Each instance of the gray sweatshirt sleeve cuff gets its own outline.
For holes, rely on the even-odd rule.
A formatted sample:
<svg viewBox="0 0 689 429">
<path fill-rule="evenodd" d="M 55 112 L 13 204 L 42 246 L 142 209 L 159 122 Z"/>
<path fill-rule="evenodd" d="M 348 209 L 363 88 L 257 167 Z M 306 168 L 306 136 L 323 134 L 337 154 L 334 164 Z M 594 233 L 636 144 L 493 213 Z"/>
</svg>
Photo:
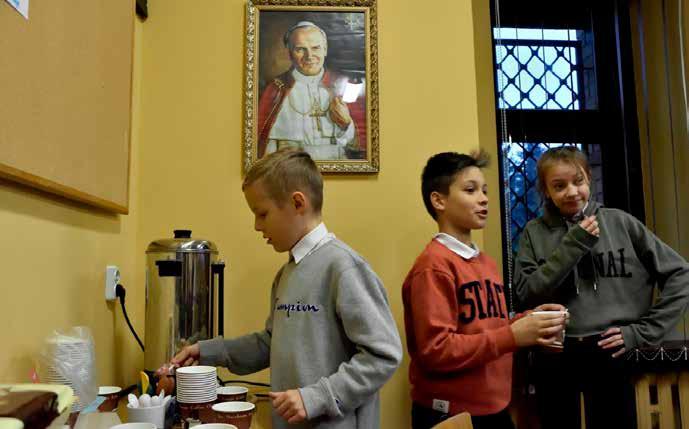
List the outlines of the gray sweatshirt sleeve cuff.
<svg viewBox="0 0 689 429">
<path fill-rule="evenodd" d="M 338 402 L 329 386 L 327 378 L 322 378 L 315 384 L 298 389 L 303 401 L 307 415 L 307 419 L 311 420 L 325 414 L 331 417 L 338 417 L 343 415 L 338 405 Z"/>
<path fill-rule="evenodd" d="M 592 248 L 597 242 L 599 237 L 590 234 L 584 229 L 578 225 L 571 229 L 569 233 L 576 242 L 588 249 Z"/>
<path fill-rule="evenodd" d="M 629 326 L 624 326 L 620 327 L 622 334 L 626 351 L 629 351 L 633 349 L 638 347 L 638 344 L 635 333 L 632 327 L 628 325 Z"/>
<path fill-rule="evenodd" d="M 224 341 L 222 337 L 217 337 L 210 340 L 199 341 L 200 356 L 199 363 L 203 365 L 220 366 L 227 366 L 227 357 L 225 354 L 224 345 Z"/>
</svg>

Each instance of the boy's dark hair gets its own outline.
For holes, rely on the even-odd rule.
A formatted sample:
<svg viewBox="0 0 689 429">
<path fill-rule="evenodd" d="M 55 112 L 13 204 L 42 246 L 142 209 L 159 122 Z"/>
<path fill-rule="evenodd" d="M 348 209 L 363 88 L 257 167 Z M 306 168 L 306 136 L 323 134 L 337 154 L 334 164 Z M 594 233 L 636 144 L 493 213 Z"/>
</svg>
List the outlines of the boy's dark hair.
<svg viewBox="0 0 689 429">
<path fill-rule="evenodd" d="M 323 199 L 323 180 L 316 164 L 307 152 L 294 148 L 284 148 L 265 156 L 255 163 L 247 173 L 242 185 L 242 190 L 260 180 L 272 200 L 280 207 L 290 198 L 291 193 L 296 191 L 303 192 L 309 199 L 315 213 L 321 214 Z"/>
<path fill-rule="evenodd" d="M 436 221 L 437 215 L 433 206 L 430 200 L 431 193 L 436 192 L 440 193 L 444 195 L 448 195 L 450 186 L 455 179 L 456 175 L 466 168 L 471 167 L 483 168 L 487 166 L 489 162 L 489 158 L 487 154 L 481 150 L 470 155 L 453 152 L 447 152 L 439 153 L 430 157 L 425 166 L 421 177 L 422 181 L 422 195 L 423 201 L 428 212 Z"/>
</svg>

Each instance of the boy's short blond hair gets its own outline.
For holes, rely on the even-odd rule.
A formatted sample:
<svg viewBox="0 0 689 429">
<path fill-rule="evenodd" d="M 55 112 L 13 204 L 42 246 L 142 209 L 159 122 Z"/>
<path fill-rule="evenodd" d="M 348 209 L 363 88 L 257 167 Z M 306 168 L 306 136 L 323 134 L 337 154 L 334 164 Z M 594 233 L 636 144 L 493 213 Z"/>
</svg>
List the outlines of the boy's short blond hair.
<svg viewBox="0 0 689 429">
<path fill-rule="evenodd" d="M 265 156 L 253 165 L 247 173 L 242 185 L 242 190 L 260 180 L 271 199 L 280 206 L 287 202 L 291 194 L 296 191 L 304 193 L 309 200 L 315 213 L 320 214 L 322 209 L 323 199 L 323 179 L 315 163 L 308 153 L 302 150 L 294 148 L 284 148 Z"/>
</svg>

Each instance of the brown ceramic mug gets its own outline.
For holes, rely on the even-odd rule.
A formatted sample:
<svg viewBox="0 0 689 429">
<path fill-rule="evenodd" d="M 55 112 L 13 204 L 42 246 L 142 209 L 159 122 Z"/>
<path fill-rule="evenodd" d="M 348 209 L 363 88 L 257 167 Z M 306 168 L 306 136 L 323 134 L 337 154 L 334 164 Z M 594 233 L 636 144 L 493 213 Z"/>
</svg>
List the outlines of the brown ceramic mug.
<svg viewBox="0 0 689 429">
<path fill-rule="evenodd" d="M 248 392 L 248 388 L 241 386 L 233 386 L 225 386 L 217 388 L 217 403 L 223 402 L 238 401 L 246 401 Z"/>
<path fill-rule="evenodd" d="M 117 410 L 120 394 L 122 389 L 117 386 L 100 386 L 98 392 L 98 396 L 102 396 L 105 397 L 105 401 L 97 408 L 101 412 L 112 412 Z"/>
<path fill-rule="evenodd" d="M 215 413 L 215 421 L 219 423 L 225 423 L 234 425 L 239 429 L 249 429 L 251 425 L 251 421 L 256 408 L 254 403 L 242 401 L 232 401 L 214 404 L 212 408 Z"/>
<path fill-rule="evenodd" d="M 183 403 L 179 402 L 177 403 L 181 418 L 183 421 L 190 418 L 199 420 L 204 423 L 211 423 L 216 418 L 212 409 L 213 402 L 197 403 Z"/>
</svg>

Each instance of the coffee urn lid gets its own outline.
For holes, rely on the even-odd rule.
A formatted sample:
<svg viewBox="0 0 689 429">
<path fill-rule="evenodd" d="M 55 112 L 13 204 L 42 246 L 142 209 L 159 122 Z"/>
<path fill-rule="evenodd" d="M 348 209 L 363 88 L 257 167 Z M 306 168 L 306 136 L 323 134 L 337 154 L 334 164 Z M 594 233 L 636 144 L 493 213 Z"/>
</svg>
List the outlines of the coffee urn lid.
<svg viewBox="0 0 689 429">
<path fill-rule="evenodd" d="M 174 230 L 174 238 L 168 238 L 156 240 L 150 243 L 145 253 L 187 252 L 192 253 L 217 253 L 217 247 L 213 242 L 202 239 L 191 239 L 191 230 Z"/>
</svg>

